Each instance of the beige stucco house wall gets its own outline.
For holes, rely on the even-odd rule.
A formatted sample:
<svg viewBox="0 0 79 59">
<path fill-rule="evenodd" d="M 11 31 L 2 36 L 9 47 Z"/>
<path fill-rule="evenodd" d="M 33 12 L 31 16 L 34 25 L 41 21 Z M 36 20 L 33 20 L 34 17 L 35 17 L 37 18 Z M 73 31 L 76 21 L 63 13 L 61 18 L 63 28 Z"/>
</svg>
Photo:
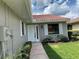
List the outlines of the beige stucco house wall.
<svg viewBox="0 0 79 59">
<path fill-rule="evenodd" d="M 72 30 L 79 30 L 79 18 L 77 18 L 75 19 L 71 20 L 67 23 L 71 25 L 72 25 Z"/>
<path fill-rule="evenodd" d="M 71 19 L 68 23 L 69 27 L 68 25 L 68 30 L 70 39 L 72 39 L 73 34 L 76 35 L 74 34 L 79 34 L 79 17 L 75 19 Z M 77 36 L 76 36 L 77 40 L 79 37 Z"/>
<path fill-rule="evenodd" d="M 12 38 L 7 38 L 11 40 L 7 40 L 7 49 L 8 49 L 8 51 L 6 51 L 6 53 L 8 53 L 9 59 L 12 59 L 14 55 L 14 57 L 18 49 L 19 48 L 22 46 L 22 44 L 24 44 L 27 41 L 27 34 L 26 34 L 26 22 L 23 20 L 24 18 L 22 19 L 22 17 L 18 16 L 18 13 L 15 13 L 14 10 L 11 9 L 8 5 L 6 5 L 7 4 L 1 1 L 0 1 L 0 29 L 1 27 L 5 27 L 8 28 L 10 32 L 11 32 Z M 0 41 L 0 51 L 2 51 L 0 52 L 0 57 L 3 52 L 3 50 L 6 50 L 6 47 L 3 47 L 1 46 L 2 44 L 1 43 L 3 43 L 2 41 Z M 24 34 L 22 34 L 22 22 L 23 22 L 23 26 L 24 26 Z M 31 15 L 29 15 L 30 16 L 29 18 L 27 18 L 27 19 L 25 18 L 26 20 L 29 19 L 30 20 Z M 4 59 L 7 57 L 6 54 L 4 55 L 5 56 Z M 5 44 L 5 46 L 6 46 L 5 42 L 3 45 Z M 25 16 L 28 17 L 28 15 Z M 7 39 L 6 36 L 5 39 Z M 27 14 L 29 14 L 28 12 Z M 19 13 L 19 14 L 21 14 Z M 0 34 L 1 35 L 1 33 Z M 5 0 L 4 0 L 5 1 Z M 19 3 L 19 2 L 18 3 Z M 20 7 L 20 6 L 19 7 Z M 27 10 L 27 9 L 26 9 Z M 30 12 L 30 11 L 29 12 Z M 6 41 L 5 41 L 6 42 Z M 3 48 L 3 49 L 2 48 Z M 2 49 L 2 50 L 1 49 Z M 2 52 L 2 53 L 1 53 Z M 5 53 L 5 52 L 4 53 Z"/>
<path fill-rule="evenodd" d="M 79 24 L 72 24 L 72 29 L 79 29 Z"/>
</svg>

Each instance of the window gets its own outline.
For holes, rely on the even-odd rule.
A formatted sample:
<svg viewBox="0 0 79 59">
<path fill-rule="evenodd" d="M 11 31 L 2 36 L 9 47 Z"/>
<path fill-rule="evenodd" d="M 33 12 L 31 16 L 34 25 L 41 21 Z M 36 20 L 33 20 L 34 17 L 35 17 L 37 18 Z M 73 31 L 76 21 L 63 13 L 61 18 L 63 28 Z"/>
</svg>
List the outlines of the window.
<svg viewBox="0 0 79 59">
<path fill-rule="evenodd" d="M 22 21 L 22 35 L 24 35 L 24 23 Z"/>
<path fill-rule="evenodd" d="M 24 24 L 21 20 L 20 22 L 20 26 L 21 34 L 22 37 L 25 33 L 23 32 L 25 32 L 24 29 Z"/>
<path fill-rule="evenodd" d="M 59 34 L 59 25 L 57 24 L 48 24 L 48 34 Z"/>
<path fill-rule="evenodd" d="M 72 30 L 72 25 L 68 25 L 68 30 Z"/>
</svg>

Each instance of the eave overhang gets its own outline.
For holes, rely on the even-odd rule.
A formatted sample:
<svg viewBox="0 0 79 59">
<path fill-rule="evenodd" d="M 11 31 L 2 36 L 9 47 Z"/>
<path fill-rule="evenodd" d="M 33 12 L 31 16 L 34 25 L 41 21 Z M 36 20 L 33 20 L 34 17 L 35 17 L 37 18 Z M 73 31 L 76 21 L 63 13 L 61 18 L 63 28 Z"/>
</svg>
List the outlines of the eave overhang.
<svg viewBox="0 0 79 59">
<path fill-rule="evenodd" d="M 26 22 L 32 22 L 32 17 L 31 4 L 31 0 L 2 0 L 9 8 L 10 6 L 10 10 L 11 8 L 13 12 L 23 20 Z"/>
</svg>

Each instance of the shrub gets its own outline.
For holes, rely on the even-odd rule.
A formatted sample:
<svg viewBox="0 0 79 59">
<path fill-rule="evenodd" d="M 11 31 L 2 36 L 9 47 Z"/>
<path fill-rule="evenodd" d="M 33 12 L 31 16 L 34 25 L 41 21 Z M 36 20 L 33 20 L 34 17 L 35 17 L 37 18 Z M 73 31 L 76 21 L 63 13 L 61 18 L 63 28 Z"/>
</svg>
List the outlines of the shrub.
<svg viewBox="0 0 79 59">
<path fill-rule="evenodd" d="M 29 59 L 29 54 L 23 53 L 21 53 L 17 55 L 16 59 Z"/>
<path fill-rule="evenodd" d="M 52 37 L 48 35 L 46 36 L 45 37 L 44 39 L 43 37 L 42 43 L 48 43 L 52 38 Z"/>
<path fill-rule="evenodd" d="M 68 42 L 69 41 L 68 37 L 67 37 L 63 35 L 57 35 L 57 38 L 61 40 L 60 41 L 64 42 Z"/>
<path fill-rule="evenodd" d="M 42 41 L 44 42 L 48 42 L 52 39 L 46 38 Z"/>
<path fill-rule="evenodd" d="M 49 35 L 45 37 L 42 41 L 43 45 L 44 44 L 51 42 L 55 42 L 55 43 L 60 41 L 64 42 L 68 42 L 69 41 L 68 37 L 65 36 L 60 34 L 52 34 L 54 35 Z"/>
<path fill-rule="evenodd" d="M 30 45 L 32 45 L 31 41 L 26 42 L 23 46 L 25 46 L 29 44 Z"/>
<path fill-rule="evenodd" d="M 60 41 L 61 40 L 57 37 L 58 35 L 59 34 L 54 34 L 50 36 L 52 37 L 51 42 L 55 42 L 55 43 Z"/>
<path fill-rule="evenodd" d="M 31 49 L 32 45 L 33 44 L 29 41 L 30 42 L 26 42 L 23 46 L 21 50 L 17 56 L 16 59 L 29 59 Z"/>
<path fill-rule="evenodd" d="M 79 40 L 79 34 L 75 33 L 77 34 L 72 34 L 71 37 L 73 41 L 75 41 Z"/>
<path fill-rule="evenodd" d="M 44 38 L 43 41 L 45 43 L 51 42 L 49 43 L 54 42 L 59 42 L 60 40 L 60 38 L 56 37 L 59 35 L 57 34 L 54 34 L 46 36 L 45 40 Z"/>
</svg>

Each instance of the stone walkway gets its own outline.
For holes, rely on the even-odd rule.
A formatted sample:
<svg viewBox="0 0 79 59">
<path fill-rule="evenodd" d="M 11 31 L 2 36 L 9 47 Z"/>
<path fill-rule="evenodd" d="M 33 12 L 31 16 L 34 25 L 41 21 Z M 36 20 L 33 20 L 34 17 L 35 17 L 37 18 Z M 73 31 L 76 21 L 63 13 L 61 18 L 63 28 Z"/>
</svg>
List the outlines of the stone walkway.
<svg viewBox="0 0 79 59">
<path fill-rule="evenodd" d="M 30 55 L 30 59 L 49 59 L 41 43 L 34 43 L 33 42 L 31 51 Z"/>
</svg>

